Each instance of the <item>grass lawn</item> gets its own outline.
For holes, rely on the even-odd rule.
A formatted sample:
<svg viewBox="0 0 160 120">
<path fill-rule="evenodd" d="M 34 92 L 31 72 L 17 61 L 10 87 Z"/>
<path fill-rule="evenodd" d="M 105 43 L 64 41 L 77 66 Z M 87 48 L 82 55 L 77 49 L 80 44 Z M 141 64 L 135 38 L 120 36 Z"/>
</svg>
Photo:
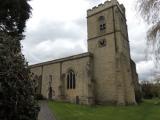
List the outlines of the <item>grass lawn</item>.
<svg viewBox="0 0 160 120">
<path fill-rule="evenodd" d="M 135 106 L 129 106 L 125 107 L 119 106 L 86 106 L 78 105 L 67 103 L 58 102 L 50 101 L 48 104 L 51 109 L 52 110 L 53 110 L 57 120 L 160 120 L 160 107 L 160 100 L 144 100 L 144 102 L 139 105 Z M 157 104 L 155 103 L 159 103 L 159 104 Z"/>
</svg>

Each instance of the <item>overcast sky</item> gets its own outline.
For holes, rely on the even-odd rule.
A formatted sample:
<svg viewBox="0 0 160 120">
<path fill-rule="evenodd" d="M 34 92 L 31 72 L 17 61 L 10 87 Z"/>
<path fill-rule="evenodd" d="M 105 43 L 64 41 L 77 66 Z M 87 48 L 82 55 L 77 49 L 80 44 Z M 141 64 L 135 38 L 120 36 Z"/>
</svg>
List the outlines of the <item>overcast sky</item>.
<svg viewBox="0 0 160 120">
<path fill-rule="evenodd" d="M 27 21 L 27 26 L 25 34 L 26 36 L 25 40 L 22 41 L 23 48 L 23 52 L 29 64 L 33 64 L 46 61 L 64 57 L 81 53 L 87 52 L 87 31 L 86 14 L 86 10 L 94 6 L 104 2 L 106 0 L 32 0 L 30 3 L 33 9 L 32 13 L 32 17 Z M 152 78 L 154 66 L 151 60 L 146 61 L 145 56 L 146 46 L 145 35 L 147 27 L 144 23 L 135 12 L 135 0 L 119 0 L 120 3 L 123 3 L 126 8 L 126 14 L 128 27 L 129 37 L 131 52 L 132 59 L 136 62 L 137 67 L 137 71 L 139 75 L 140 80 L 150 79 Z"/>
</svg>

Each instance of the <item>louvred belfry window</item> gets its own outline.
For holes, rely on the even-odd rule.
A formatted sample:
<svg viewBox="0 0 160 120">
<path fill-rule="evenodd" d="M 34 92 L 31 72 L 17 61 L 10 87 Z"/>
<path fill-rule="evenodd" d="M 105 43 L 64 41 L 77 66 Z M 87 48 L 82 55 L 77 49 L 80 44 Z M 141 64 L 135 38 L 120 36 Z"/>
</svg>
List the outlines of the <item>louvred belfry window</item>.
<svg viewBox="0 0 160 120">
<path fill-rule="evenodd" d="M 99 29 L 100 31 L 104 31 L 106 28 L 105 17 L 104 16 L 100 16 L 98 20 L 99 24 Z"/>
</svg>

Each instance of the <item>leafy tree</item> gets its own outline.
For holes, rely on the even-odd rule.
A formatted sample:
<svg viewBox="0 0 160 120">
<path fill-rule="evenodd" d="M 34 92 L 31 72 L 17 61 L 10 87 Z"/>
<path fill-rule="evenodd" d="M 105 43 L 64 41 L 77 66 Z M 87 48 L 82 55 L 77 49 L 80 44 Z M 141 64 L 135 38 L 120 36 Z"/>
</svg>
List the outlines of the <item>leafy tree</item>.
<svg viewBox="0 0 160 120">
<path fill-rule="evenodd" d="M 26 62 L 24 57 L 22 53 L 21 52 L 21 46 L 20 41 L 24 38 L 23 36 L 26 20 L 29 19 L 31 12 L 31 8 L 29 4 L 28 3 L 29 0 L 0 0 L 0 120 L 35 120 L 37 119 L 38 109 L 39 109 L 36 102 L 34 98 L 34 87 L 32 80 L 30 80 L 31 77 L 27 62 Z"/>
<path fill-rule="evenodd" d="M 137 0 L 137 3 L 138 11 L 142 17 L 143 19 L 150 27 L 147 33 L 147 42 L 149 50 L 154 53 L 154 57 L 157 63 L 160 59 L 160 11 L 159 13 L 160 9 L 160 0 Z"/>
<path fill-rule="evenodd" d="M 143 81 L 141 82 L 141 86 L 142 90 L 143 98 L 148 99 L 156 98 L 159 97 L 160 99 L 160 84 L 154 81 L 157 81 L 155 80 L 153 81 Z"/>
<path fill-rule="evenodd" d="M 151 99 L 155 96 L 153 96 L 152 88 L 153 84 L 148 81 L 143 81 L 141 84 L 142 92 L 143 98 L 147 99 Z"/>
</svg>

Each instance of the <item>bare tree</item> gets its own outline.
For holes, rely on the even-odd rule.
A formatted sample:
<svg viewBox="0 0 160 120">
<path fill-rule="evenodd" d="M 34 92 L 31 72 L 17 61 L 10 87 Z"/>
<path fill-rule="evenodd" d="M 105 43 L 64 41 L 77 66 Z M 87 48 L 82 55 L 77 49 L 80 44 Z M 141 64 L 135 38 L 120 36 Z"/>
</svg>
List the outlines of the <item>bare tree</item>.
<svg viewBox="0 0 160 120">
<path fill-rule="evenodd" d="M 146 39 L 147 37 L 147 42 L 148 48 L 153 53 L 154 57 L 154 61 L 155 60 L 157 64 L 160 60 L 160 0 L 137 0 L 137 6 L 138 14 L 139 12 L 145 22 L 149 25 L 150 28 L 148 29 Z"/>
</svg>

